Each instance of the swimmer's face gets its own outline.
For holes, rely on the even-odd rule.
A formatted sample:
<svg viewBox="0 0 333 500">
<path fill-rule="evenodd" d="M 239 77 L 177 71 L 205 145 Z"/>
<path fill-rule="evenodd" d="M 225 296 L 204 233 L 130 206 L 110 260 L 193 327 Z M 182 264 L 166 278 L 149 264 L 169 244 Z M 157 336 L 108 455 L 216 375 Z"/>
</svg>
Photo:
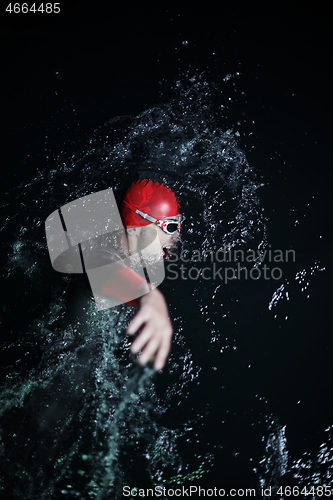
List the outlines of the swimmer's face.
<svg viewBox="0 0 333 500">
<path fill-rule="evenodd" d="M 177 231 L 171 235 L 166 233 L 159 226 L 158 228 L 153 222 L 152 224 L 145 226 L 141 228 L 140 235 L 138 239 L 138 247 L 143 250 L 151 240 L 152 236 L 156 241 L 156 233 L 157 233 L 159 244 L 158 249 L 156 246 L 154 251 L 160 253 L 161 249 L 163 253 L 163 257 L 167 257 L 174 247 L 179 239 L 179 231 Z"/>
<path fill-rule="evenodd" d="M 163 253 L 163 258 L 168 258 L 173 250 L 175 250 L 176 244 L 180 239 L 180 229 L 173 233 L 169 234 L 160 227 L 153 224 L 148 225 L 154 227 L 157 232 Z M 180 223 L 182 220 L 182 215 L 177 215 L 179 216 L 170 217 L 170 222 L 178 221 Z"/>
<path fill-rule="evenodd" d="M 157 227 L 157 231 L 160 242 L 161 248 L 163 252 L 163 257 L 167 259 L 169 255 L 175 247 L 177 242 L 180 238 L 180 233 L 181 232 L 177 231 L 171 235 L 168 234 L 164 232 L 161 228 Z"/>
<path fill-rule="evenodd" d="M 145 253 L 152 253 L 157 255 L 161 255 L 161 250 L 164 258 L 168 258 L 169 255 L 175 247 L 180 238 L 179 230 L 172 234 L 168 234 L 155 224 L 153 223 L 142 227 L 132 227 L 127 229 L 129 248 L 131 253 L 137 252 L 139 250 Z M 156 235 L 159 237 L 156 239 Z"/>
</svg>

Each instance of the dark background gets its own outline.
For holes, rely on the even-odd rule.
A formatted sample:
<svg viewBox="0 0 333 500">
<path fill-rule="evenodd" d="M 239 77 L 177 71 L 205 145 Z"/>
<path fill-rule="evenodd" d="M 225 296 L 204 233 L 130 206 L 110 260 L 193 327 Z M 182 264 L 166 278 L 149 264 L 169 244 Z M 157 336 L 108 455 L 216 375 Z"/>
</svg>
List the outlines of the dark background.
<svg viewBox="0 0 333 500">
<path fill-rule="evenodd" d="M 249 161 L 264 178 L 267 187 L 260 192 L 269 222 L 269 240 L 273 248 L 296 248 L 298 260 L 290 275 L 305 267 L 308 271 L 316 258 L 327 266 L 330 257 L 329 236 L 331 190 L 330 186 L 332 121 L 331 18 L 328 4 L 297 2 L 251 2 L 247 1 L 185 2 L 86 2 L 60 2 L 61 14 L 10 14 L 3 9 L 1 36 L 3 155 L 1 171 L 6 188 L 37 174 L 39 168 L 56 168 L 58 155 L 63 151 L 76 153 L 96 128 L 114 116 L 138 113 L 173 97 L 172 85 L 186 73 L 205 73 L 207 79 L 220 82 L 229 73 L 241 72 L 240 88 L 244 89 L 248 97 L 234 106 L 235 115 L 228 118 L 233 125 L 243 113 L 252 121 L 251 138 L 245 133 L 241 141 Z M 245 319 L 252 319 L 250 337 L 239 340 L 239 351 L 245 359 L 250 348 L 249 360 L 253 365 L 252 375 L 240 376 L 239 399 L 255 389 L 269 397 L 271 409 L 290 430 L 289 445 L 303 433 L 309 436 L 314 426 L 322 430 L 330 421 L 331 398 L 326 394 L 331 378 L 331 343 L 329 321 L 330 300 L 327 273 L 320 273 L 311 286 L 311 302 L 300 294 L 298 285 L 293 282 L 290 289 L 294 296 L 291 308 L 284 304 L 288 322 L 283 323 L 281 309 L 277 323 L 272 322 L 272 313 L 267 310 L 267 299 L 276 288 L 275 283 L 267 284 L 272 290 L 254 288 L 251 304 L 245 304 Z M 290 209 L 297 206 L 300 223 L 296 228 L 291 221 Z M 266 334 L 268 330 L 274 339 L 269 346 Z"/>
<path fill-rule="evenodd" d="M 328 7 L 321 3 L 293 2 L 197 2 L 113 2 L 84 0 L 71 2 L 60 2 L 61 14 L 11 14 L 2 7 L 1 41 L 3 124 L 5 128 L 5 158 L 2 171 L 11 176 L 26 175 L 25 169 L 35 167 L 22 164 L 22 159 L 34 151 L 42 153 L 46 141 L 49 151 L 58 152 L 64 143 L 78 140 L 113 116 L 137 113 L 159 101 L 160 81 L 165 78 L 164 96 L 167 100 L 167 87 L 187 71 L 205 71 L 214 79 L 220 79 L 228 73 L 240 71 L 250 93 L 249 104 L 267 129 L 267 141 L 274 143 L 274 136 L 281 132 L 274 129 L 274 119 L 268 107 L 262 104 L 262 99 L 280 99 L 285 113 L 298 114 L 300 125 L 304 114 L 329 141 L 332 128 L 331 28 Z M 45 124 L 50 124 L 50 117 L 56 124 L 45 142 Z"/>
</svg>

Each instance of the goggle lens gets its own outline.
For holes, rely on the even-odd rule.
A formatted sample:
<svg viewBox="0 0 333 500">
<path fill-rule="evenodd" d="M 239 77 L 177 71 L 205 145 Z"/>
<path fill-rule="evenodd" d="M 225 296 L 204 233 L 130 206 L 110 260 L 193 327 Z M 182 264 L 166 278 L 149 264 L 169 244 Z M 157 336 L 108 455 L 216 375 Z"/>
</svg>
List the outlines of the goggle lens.
<svg viewBox="0 0 333 500">
<path fill-rule="evenodd" d="M 171 217 L 170 218 L 160 219 L 161 220 L 156 219 L 150 215 L 143 212 L 138 209 L 134 211 L 140 215 L 140 216 L 149 221 L 158 225 L 165 233 L 170 234 L 174 234 L 178 230 L 180 229 L 185 218 L 184 216 L 180 216 L 180 221 L 176 215 L 177 218 L 175 219 Z M 130 207 L 130 208 L 134 210 L 135 209 Z"/>
<path fill-rule="evenodd" d="M 167 233 L 172 234 L 176 232 L 180 226 L 180 224 L 175 222 L 170 222 L 165 225 L 165 229 Z"/>
</svg>

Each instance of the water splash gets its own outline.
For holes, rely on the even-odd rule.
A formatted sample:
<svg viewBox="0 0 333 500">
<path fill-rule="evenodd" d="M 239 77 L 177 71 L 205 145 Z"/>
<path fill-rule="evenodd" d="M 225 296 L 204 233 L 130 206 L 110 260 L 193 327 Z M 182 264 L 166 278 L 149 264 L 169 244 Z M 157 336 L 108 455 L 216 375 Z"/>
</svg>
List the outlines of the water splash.
<svg viewBox="0 0 333 500">
<path fill-rule="evenodd" d="M 242 412 L 239 408 L 232 410 L 235 401 L 228 393 L 227 369 L 231 372 L 232 393 L 237 379 L 235 351 L 238 345 L 237 326 L 242 312 L 237 303 L 237 290 L 211 283 L 163 283 L 175 329 L 175 340 L 166 375 L 154 380 L 150 371 L 139 372 L 129 355 L 129 344 L 123 334 L 134 310 L 120 307 L 104 313 L 96 313 L 92 304 L 87 305 L 85 317 L 79 320 L 67 317 L 67 298 L 68 278 L 52 272 L 44 239 L 43 222 L 52 211 L 69 201 L 112 186 L 118 199 L 131 181 L 146 177 L 169 184 L 179 196 L 186 219 L 180 249 L 183 253 L 194 249 L 216 251 L 220 248 L 250 248 L 264 252 L 267 245 L 265 213 L 259 196 L 263 181 L 249 163 L 240 145 L 240 133 L 225 123 L 228 110 L 239 93 L 236 87 L 232 87 L 232 94 L 200 75 L 189 74 L 176 82 L 172 89 L 174 98 L 134 116 L 115 117 L 97 129 L 80 151 L 63 150 L 34 176 L 5 194 L 2 204 L 7 213 L 1 230 L 8 249 L 2 274 L 8 294 L 6 302 L 7 314 L 13 317 L 5 333 L 3 343 L 7 358 L 1 397 L 1 454 L 5 473 L 0 486 L 17 497 L 49 499 L 61 496 L 96 498 L 120 498 L 123 485 L 175 484 L 203 480 L 209 475 L 216 454 L 225 448 L 225 465 L 236 450 L 225 444 L 228 440 L 225 422 L 231 425 Z M 267 427 L 264 441 L 255 444 L 265 447 L 261 465 L 254 466 L 257 482 L 261 476 L 266 484 L 276 484 L 289 466 L 284 427 L 258 403 L 265 417 L 260 424 Z M 286 294 L 290 278 L 276 290 L 269 304 L 270 311 Z M 17 290 L 24 290 L 26 302 L 23 306 L 22 321 L 17 314 Z M 323 448 L 322 463 L 329 463 L 329 449 Z M 234 75 L 227 74 L 224 83 L 234 85 Z M 20 204 L 14 207 L 10 202 L 20 192 Z M 210 426 L 217 435 L 214 443 Z"/>
</svg>

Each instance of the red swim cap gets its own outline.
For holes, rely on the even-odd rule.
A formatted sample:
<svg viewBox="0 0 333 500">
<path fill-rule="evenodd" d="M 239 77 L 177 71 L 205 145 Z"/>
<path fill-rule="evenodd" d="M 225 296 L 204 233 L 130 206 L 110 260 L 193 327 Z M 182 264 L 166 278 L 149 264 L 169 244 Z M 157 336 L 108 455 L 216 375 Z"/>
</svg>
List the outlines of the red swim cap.
<svg viewBox="0 0 333 500">
<path fill-rule="evenodd" d="M 173 191 L 162 184 L 145 179 L 132 183 L 125 193 L 120 204 L 120 213 L 124 226 L 144 226 L 152 223 L 135 212 L 137 209 L 159 220 L 160 219 L 178 215 L 180 206 L 177 198 Z"/>
</svg>

